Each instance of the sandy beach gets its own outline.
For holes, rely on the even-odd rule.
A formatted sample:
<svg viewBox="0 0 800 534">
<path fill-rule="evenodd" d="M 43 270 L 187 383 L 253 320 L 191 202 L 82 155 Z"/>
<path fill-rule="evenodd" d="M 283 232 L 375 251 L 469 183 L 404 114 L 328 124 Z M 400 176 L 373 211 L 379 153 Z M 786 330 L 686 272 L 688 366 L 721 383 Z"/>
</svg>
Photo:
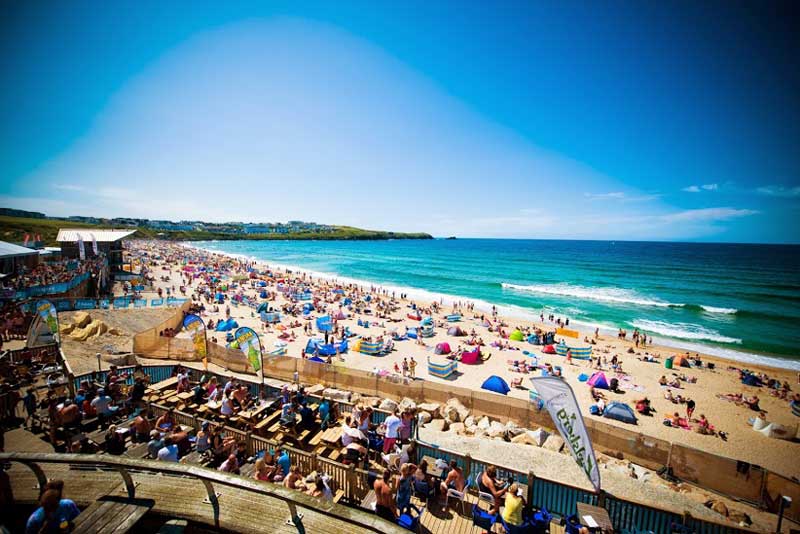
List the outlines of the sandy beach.
<svg viewBox="0 0 800 534">
<path fill-rule="evenodd" d="M 636 426 L 605 418 L 604 422 L 658 438 L 759 465 L 790 477 L 800 476 L 800 464 L 797 460 L 799 442 L 772 439 L 754 431 L 747 420 L 758 414 L 746 406 L 722 399 L 720 395 L 731 394 L 756 395 L 768 421 L 796 427 L 797 419 L 791 412 L 788 402 L 771 395 L 767 388 L 746 386 L 740 382 L 737 368 L 742 364 L 703 354 L 699 355 L 704 362 L 715 362 L 715 368 L 681 367 L 666 370 L 663 362 L 667 357 L 685 354 L 683 349 L 659 346 L 636 347 L 632 341 L 601 334 L 593 347 L 595 356 L 600 356 L 602 370 L 608 378 L 619 377 L 620 393 L 604 391 L 607 401 L 617 400 L 633 406 L 634 400 L 646 397 L 651 400 L 655 413 L 651 416 L 639 416 Z M 467 310 L 467 301 L 458 310 L 464 317 L 456 324 L 469 333 L 474 332 L 485 344 L 481 351 L 492 356 L 480 365 L 459 365 L 460 375 L 452 384 L 477 390 L 488 376 L 498 375 L 511 384 L 514 379 L 522 378 L 522 387 L 511 389 L 509 396 L 529 398 L 529 378 L 534 375 L 514 371 L 508 361 L 530 361 L 534 355 L 538 363 L 560 366 L 564 377 L 573 388 L 586 418 L 593 403 L 588 386 L 577 379 L 581 374 L 593 374 L 588 361 L 575 360 L 569 365 L 562 356 L 543 354 L 541 346 L 508 340 L 482 326 L 481 316 L 501 326 L 506 336 L 518 326 L 523 329 L 539 328 L 547 333 L 558 326 L 548 321 L 535 323 L 514 316 L 498 316 L 495 321 L 487 312 Z M 413 303 L 374 286 L 358 288 L 296 271 L 288 273 L 262 262 L 254 266 L 260 270 L 270 269 L 274 278 L 296 287 L 309 287 L 313 291 L 317 308 L 312 317 L 335 313 L 342 308 L 332 289 L 342 288 L 350 295 L 371 295 L 372 314 L 349 313 L 349 317 L 337 323 L 357 335 L 390 338 L 392 330 L 401 333 L 419 323 L 407 318 Z M 246 274 L 246 266 L 254 262 L 173 244 L 132 242 L 130 246 L 133 258 L 148 252 L 148 268 L 155 284 L 142 295 L 155 298 L 157 289 L 180 297 L 180 286 L 185 285 L 186 297 L 208 289 L 203 277 L 187 277 L 181 269 L 184 256 L 197 265 L 214 266 L 221 283 L 230 283 L 230 276 Z M 415 340 L 397 341 L 394 350 L 385 356 L 375 357 L 351 351 L 342 356 L 344 365 L 366 371 L 385 370 L 391 373 L 405 358 L 417 360 L 416 379 L 444 381 L 428 375 L 426 362 L 438 343 L 447 342 L 453 350 L 464 348 L 469 337 L 447 336 L 448 323 L 443 318 L 457 309 L 450 303 L 443 303 L 433 315 L 436 334 L 419 345 Z M 216 308 L 203 297 L 205 321 L 225 319 L 227 307 L 239 325 L 253 327 L 260 335 L 265 350 L 272 350 L 281 332 L 273 326 L 264 325 L 255 310 L 245 305 L 232 306 L 228 300 Z M 681 374 L 680 388 L 669 388 L 673 394 L 694 400 L 696 405 L 693 419 L 705 414 L 718 435 L 702 435 L 693 431 L 665 426 L 664 417 L 675 412 L 686 418 L 686 404 L 672 403 L 664 397 L 667 389 L 658 383 L 662 376 L 671 381 Z M 275 309 L 293 305 L 272 285 L 259 289 L 246 282 L 225 292 L 228 298 L 238 294 L 255 302 L 265 302 L 258 295 L 263 288 L 269 292 L 268 304 Z M 301 357 L 310 337 L 320 337 L 315 330 L 310 336 L 303 331 L 306 320 L 283 315 L 282 324 L 293 322 L 301 326 L 289 329 L 295 339 L 286 341 L 289 356 Z M 791 385 L 789 397 L 798 390 L 797 375 L 794 371 L 747 364 L 747 368 Z M 376 319 L 375 310 L 385 306 L 393 310 L 382 319 Z M 209 331 L 209 338 L 225 344 L 225 333 Z M 616 355 L 624 373 L 615 373 L 609 364 Z M 413 301 L 418 308 L 429 309 L 432 303 Z M 584 345 L 583 339 L 567 339 L 572 345 Z M 370 321 L 369 329 L 358 325 L 359 321 Z M 649 355 L 656 357 L 657 363 L 643 361 Z M 494 342 L 502 342 L 503 348 L 490 346 Z M 434 356 L 440 362 L 445 356 Z M 727 439 L 719 437 L 720 430 Z"/>
</svg>

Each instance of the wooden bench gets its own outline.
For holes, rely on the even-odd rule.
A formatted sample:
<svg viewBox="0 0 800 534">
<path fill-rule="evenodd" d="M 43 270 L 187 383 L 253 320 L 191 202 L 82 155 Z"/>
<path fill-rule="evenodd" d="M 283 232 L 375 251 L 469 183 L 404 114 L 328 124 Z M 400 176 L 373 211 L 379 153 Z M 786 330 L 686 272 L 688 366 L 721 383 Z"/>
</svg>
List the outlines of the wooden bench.
<svg viewBox="0 0 800 534">
<path fill-rule="evenodd" d="M 308 443 L 311 447 L 316 447 L 320 444 L 324 431 L 319 431 L 318 433 L 314 435 Z"/>
<path fill-rule="evenodd" d="M 154 503 L 153 499 L 131 499 L 124 497 L 105 496 L 99 499 L 83 511 L 75 520 L 73 532 L 78 533 L 108 534 L 112 533 L 123 533 L 131 530 L 142 517 L 153 507 Z"/>
</svg>

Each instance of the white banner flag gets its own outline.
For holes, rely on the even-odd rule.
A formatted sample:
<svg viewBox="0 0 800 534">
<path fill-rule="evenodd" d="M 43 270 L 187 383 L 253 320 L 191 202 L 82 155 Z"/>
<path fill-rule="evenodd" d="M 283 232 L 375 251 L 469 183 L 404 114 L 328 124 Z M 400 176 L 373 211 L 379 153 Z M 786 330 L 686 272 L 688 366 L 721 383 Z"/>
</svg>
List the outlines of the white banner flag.
<svg viewBox="0 0 800 534">
<path fill-rule="evenodd" d="M 90 234 L 92 239 L 92 249 L 95 256 L 99 255 L 98 254 L 98 247 L 96 239 L 94 233 Z"/>
<path fill-rule="evenodd" d="M 80 260 L 86 260 L 84 243 L 82 237 L 82 236 L 78 235 L 78 244 L 79 256 Z"/>
<path fill-rule="evenodd" d="M 590 480 L 596 491 L 600 490 L 600 475 L 593 449 L 577 402 L 574 393 L 568 383 L 560 378 L 548 376 L 531 378 L 531 382 L 548 410 L 550 415 L 576 462 Z"/>
</svg>

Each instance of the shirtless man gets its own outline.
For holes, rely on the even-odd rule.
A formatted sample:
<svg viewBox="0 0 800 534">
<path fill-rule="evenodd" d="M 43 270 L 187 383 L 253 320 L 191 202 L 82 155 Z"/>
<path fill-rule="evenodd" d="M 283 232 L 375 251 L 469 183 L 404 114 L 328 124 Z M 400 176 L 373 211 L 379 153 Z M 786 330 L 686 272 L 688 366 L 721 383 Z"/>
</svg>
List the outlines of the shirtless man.
<svg viewBox="0 0 800 534">
<path fill-rule="evenodd" d="M 148 441 L 152 426 L 148 419 L 149 413 L 149 409 L 144 408 L 134 420 L 131 425 L 131 427 L 134 432 L 134 438 L 136 442 L 143 443 Z"/>
<path fill-rule="evenodd" d="M 377 515 L 393 523 L 396 521 L 397 514 L 396 509 L 395 500 L 392 496 L 392 491 L 390 483 L 391 477 L 391 471 L 387 469 L 383 473 L 382 478 L 376 479 L 373 488 L 376 494 L 376 503 L 375 510 Z"/>
<path fill-rule="evenodd" d="M 453 489 L 459 492 L 463 492 L 466 482 L 463 474 L 463 470 L 457 464 L 456 460 L 451 460 L 449 466 L 450 468 L 444 481 L 440 485 L 440 495 L 446 496 L 449 489 Z"/>
</svg>

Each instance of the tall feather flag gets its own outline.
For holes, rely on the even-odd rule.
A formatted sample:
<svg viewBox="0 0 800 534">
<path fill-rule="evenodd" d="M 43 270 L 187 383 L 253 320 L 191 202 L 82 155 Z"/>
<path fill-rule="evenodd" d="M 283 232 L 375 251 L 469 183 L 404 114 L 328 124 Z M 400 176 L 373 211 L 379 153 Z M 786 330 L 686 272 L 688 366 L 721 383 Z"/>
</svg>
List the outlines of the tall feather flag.
<svg viewBox="0 0 800 534">
<path fill-rule="evenodd" d="M 203 362 L 204 370 L 208 371 L 207 346 L 207 337 L 205 324 L 201 317 L 195 314 L 187 314 L 183 321 L 183 326 L 189 333 L 192 340 L 195 357 Z"/>
<path fill-rule="evenodd" d="M 247 358 L 254 370 L 260 373 L 263 384 L 264 378 L 264 374 L 262 362 L 263 356 L 263 351 L 259 336 L 252 328 L 246 327 L 239 327 L 234 334 L 234 342 Z"/>
<path fill-rule="evenodd" d="M 533 386 L 539 395 L 577 464 L 586 475 L 594 487 L 595 491 L 599 491 L 601 486 L 600 474 L 591 442 L 573 391 L 569 384 L 559 377 L 548 376 L 531 378 Z"/>
<path fill-rule="evenodd" d="M 98 254 L 98 247 L 96 239 L 94 234 L 92 233 L 91 232 L 92 243 L 92 247 L 93 253 L 96 257 Z"/>
<path fill-rule="evenodd" d="M 79 233 L 78 238 L 78 243 L 79 257 L 82 261 L 86 259 L 86 257 L 84 243 L 82 236 Z"/>
</svg>

